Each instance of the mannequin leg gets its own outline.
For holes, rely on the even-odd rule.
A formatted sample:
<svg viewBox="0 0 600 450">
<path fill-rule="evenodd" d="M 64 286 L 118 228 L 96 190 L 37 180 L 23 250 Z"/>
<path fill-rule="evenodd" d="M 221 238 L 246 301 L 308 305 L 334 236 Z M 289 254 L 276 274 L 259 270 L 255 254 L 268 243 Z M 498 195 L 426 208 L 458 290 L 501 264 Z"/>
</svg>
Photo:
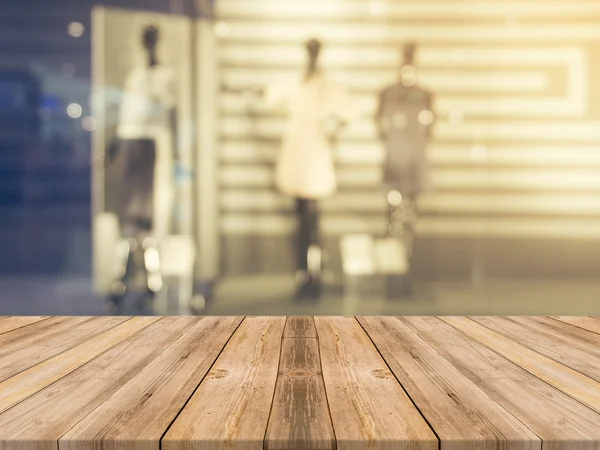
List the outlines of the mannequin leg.
<svg viewBox="0 0 600 450">
<path fill-rule="evenodd" d="M 387 195 L 389 213 L 388 238 L 400 240 L 403 244 L 405 249 L 408 262 L 408 272 L 404 278 L 402 290 L 402 294 L 406 296 L 411 295 L 413 290 L 412 275 L 412 258 L 417 216 L 417 195 L 412 193 L 403 195 L 398 190 L 391 190 Z"/>
<path fill-rule="evenodd" d="M 309 207 L 309 200 L 303 199 L 296 199 L 296 212 L 298 224 L 296 262 L 297 270 L 306 273 L 308 269 L 307 258 L 307 253 L 310 246 L 311 236 L 309 219 L 308 215 Z"/>
<path fill-rule="evenodd" d="M 398 190 L 390 190 L 387 195 L 388 209 L 388 238 L 401 238 L 403 234 L 403 214 L 404 198 Z"/>
<path fill-rule="evenodd" d="M 126 280 L 130 260 L 132 252 L 135 250 L 137 244 L 135 240 L 131 239 L 121 239 L 117 244 L 115 250 L 115 263 L 113 267 L 113 282 L 110 289 L 110 295 L 104 308 L 106 313 L 113 314 L 120 312 L 122 301 L 127 289 Z"/>
<path fill-rule="evenodd" d="M 309 245 L 307 252 L 307 264 L 309 272 L 313 277 L 321 277 L 322 261 L 322 253 L 319 228 L 319 214 L 317 202 L 314 200 L 309 200 L 308 221 L 309 230 L 310 234 Z"/>
<path fill-rule="evenodd" d="M 320 291 L 320 285 L 322 250 L 321 252 L 319 229 L 319 215 L 316 201 L 307 199 L 297 199 L 297 213 L 299 229 L 298 232 L 297 265 L 298 270 L 302 277 L 302 283 L 296 295 L 302 297 L 308 296 L 315 297 L 319 295 Z"/>
<path fill-rule="evenodd" d="M 405 210 L 404 215 L 405 213 L 404 223 L 405 221 L 405 238 L 407 241 L 407 248 L 409 252 L 409 257 L 412 258 L 413 253 L 413 249 L 416 232 L 416 228 L 418 217 L 418 199 L 417 195 L 411 195 L 408 199 Z"/>
<path fill-rule="evenodd" d="M 134 282 L 137 286 L 137 277 L 141 269 L 145 271 L 147 282 L 147 292 L 154 293 L 162 288 L 162 281 L 159 270 L 158 252 L 153 240 L 148 237 L 153 235 L 153 198 L 155 155 L 155 145 L 153 140 L 122 140 L 120 156 L 123 164 L 121 187 L 121 201 L 119 212 L 123 238 L 128 247 L 126 252 L 124 244 L 117 251 L 120 255 L 119 266 L 115 271 L 123 274 L 115 278 L 114 291 L 119 293 L 118 297 L 113 294 L 113 302 L 122 303 L 129 287 L 128 283 Z M 140 254 L 136 249 L 140 247 L 143 254 L 143 261 L 139 259 Z M 132 285 L 132 292 L 138 290 Z"/>
</svg>

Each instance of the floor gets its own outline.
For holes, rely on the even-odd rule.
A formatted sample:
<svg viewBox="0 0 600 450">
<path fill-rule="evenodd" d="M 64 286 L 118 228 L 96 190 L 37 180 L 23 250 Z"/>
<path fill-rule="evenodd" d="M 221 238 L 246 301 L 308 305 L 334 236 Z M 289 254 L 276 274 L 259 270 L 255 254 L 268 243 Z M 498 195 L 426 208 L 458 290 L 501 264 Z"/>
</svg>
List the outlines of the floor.
<svg viewBox="0 0 600 450">
<path fill-rule="evenodd" d="M 457 316 L 419 317 L 289 317 L 59 317 L 0 317 L 0 445 L 8 442 L 11 450 L 51 447 L 72 450 L 95 448 L 190 450 L 250 449 L 339 450 L 386 449 L 443 450 L 504 448 L 515 450 L 586 450 L 600 447 L 600 317 L 475 317 Z"/>
<path fill-rule="evenodd" d="M 292 314 L 323 315 L 525 315 L 600 315 L 600 279 L 523 279 L 481 280 L 473 282 L 428 281 L 415 282 L 414 294 L 408 297 L 396 296 L 390 299 L 376 292 L 345 292 L 342 286 L 336 286 L 326 290 L 322 298 L 316 301 L 299 301 L 294 299 L 294 281 L 292 277 L 278 276 L 274 277 L 243 277 L 226 279 L 217 287 L 214 301 L 207 307 L 206 314 L 288 315 Z"/>
<path fill-rule="evenodd" d="M 294 281 L 292 277 L 273 276 L 269 277 L 241 277 L 225 279 L 217 285 L 214 296 L 198 314 L 209 315 L 438 315 L 600 315 L 600 280 L 585 279 L 555 280 L 488 280 L 480 283 L 456 282 L 416 282 L 413 296 L 388 299 L 376 293 L 344 293 L 341 286 L 333 286 L 326 290 L 321 298 L 315 301 L 299 301 L 294 298 Z M 104 296 L 93 294 L 91 281 L 88 277 L 14 276 L 0 278 L 0 315 L 103 315 Z M 139 309 L 131 308 L 123 313 L 132 314 L 147 314 Z M 171 314 L 179 314 L 175 309 Z"/>
</svg>

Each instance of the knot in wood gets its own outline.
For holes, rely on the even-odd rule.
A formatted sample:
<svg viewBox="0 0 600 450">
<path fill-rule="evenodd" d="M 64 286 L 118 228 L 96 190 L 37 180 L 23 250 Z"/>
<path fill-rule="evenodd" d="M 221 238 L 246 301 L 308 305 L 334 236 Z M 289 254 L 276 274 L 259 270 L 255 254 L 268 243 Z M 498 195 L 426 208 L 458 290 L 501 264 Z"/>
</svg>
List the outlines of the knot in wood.
<svg viewBox="0 0 600 450">
<path fill-rule="evenodd" d="M 211 371 L 210 371 L 208 375 L 209 379 L 220 379 L 225 377 L 228 375 L 228 371 L 224 369 L 215 369 Z"/>
<path fill-rule="evenodd" d="M 389 370 L 383 369 L 376 369 L 372 371 L 372 374 L 377 378 L 384 379 L 388 379 L 392 378 L 392 374 Z"/>
</svg>

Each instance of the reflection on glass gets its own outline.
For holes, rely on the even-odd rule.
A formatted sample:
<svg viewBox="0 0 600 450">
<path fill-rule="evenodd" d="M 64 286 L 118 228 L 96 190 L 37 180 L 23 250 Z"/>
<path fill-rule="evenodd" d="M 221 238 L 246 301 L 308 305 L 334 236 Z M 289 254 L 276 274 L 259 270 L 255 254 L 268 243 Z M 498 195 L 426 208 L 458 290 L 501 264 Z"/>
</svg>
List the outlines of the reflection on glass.
<svg viewBox="0 0 600 450">
<path fill-rule="evenodd" d="M 23 1 L 3 5 L 0 57 L 0 290 L 0 314 L 195 313 L 230 314 L 380 314 L 598 314 L 600 251 L 600 148 L 599 75 L 594 59 L 594 8 L 568 1 L 543 9 L 532 0 L 497 7 L 488 1 L 469 9 L 413 1 L 326 2 L 225 0 L 189 2 L 119 2 L 119 7 L 65 0 L 63 9 L 41 1 L 34 10 Z M 118 307 L 103 310 L 107 298 Z"/>
</svg>

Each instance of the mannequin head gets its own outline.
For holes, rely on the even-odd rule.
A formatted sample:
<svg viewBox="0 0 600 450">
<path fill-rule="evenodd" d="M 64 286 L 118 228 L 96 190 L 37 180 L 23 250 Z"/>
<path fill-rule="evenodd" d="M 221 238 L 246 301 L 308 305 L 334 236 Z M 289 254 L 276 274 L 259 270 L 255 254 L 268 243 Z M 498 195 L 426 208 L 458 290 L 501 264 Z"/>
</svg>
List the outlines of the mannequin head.
<svg viewBox="0 0 600 450">
<path fill-rule="evenodd" d="M 320 53 L 322 45 L 320 41 L 313 38 L 308 41 L 305 45 L 308 55 L 308 67 L 307 76 L 309 77 L 313 75 L 317 71 L 318 67 L 318 60 Z"/>
<path fill-rule="evenodd" d="M 148 53 L 149 57 L 149 65 L 152 66 L 159 64 L 156 57 L 156 52 L 159 36 L 159 31 L 156 25 L 149 25 L 144 29 L 142 37 L 142 42 L 144 47 Z"/>
<path fill-rule="evenodd" d="M 411 41 L 409 41 L 402 47 L 403 63 L 405 65 L 414 65 L 414 56 L 416 52 L 416 48 L 417 46 L 415 42 Z"/>
</svg>

